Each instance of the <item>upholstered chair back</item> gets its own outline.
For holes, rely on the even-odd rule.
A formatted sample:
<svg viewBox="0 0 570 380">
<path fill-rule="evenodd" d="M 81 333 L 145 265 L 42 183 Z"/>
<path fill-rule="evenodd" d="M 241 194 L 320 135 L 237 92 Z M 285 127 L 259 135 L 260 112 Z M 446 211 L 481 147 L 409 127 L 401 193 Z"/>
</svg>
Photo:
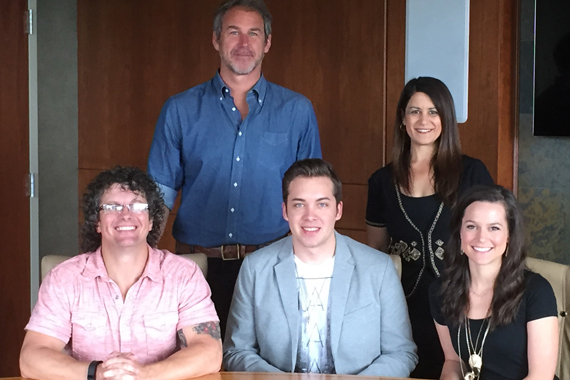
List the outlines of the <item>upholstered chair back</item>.
<svg viewBox="0 0 570 380">
<path fill-rule="evenodd" d="M 570 310 L 570 266 L 535 258 L 527 258 L 527 265 L 530 270 L 540 274 L 549 281 L 554 291 L 556 298 L 558 311 L 559 333 L 560 342 L 556 374 L 561 379 L 570 379 L 570 323 L 567 314 Z"/>
</svg>

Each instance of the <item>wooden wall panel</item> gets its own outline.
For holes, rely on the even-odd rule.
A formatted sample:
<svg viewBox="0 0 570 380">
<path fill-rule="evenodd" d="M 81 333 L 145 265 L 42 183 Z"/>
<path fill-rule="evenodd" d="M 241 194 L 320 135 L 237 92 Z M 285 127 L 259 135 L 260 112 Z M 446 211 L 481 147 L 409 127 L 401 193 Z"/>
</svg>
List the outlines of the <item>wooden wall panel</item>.
<svg viewBox="0 0 570 380">
<path fill-rule="evenodd" d="M 365 185 L 370 174 L 382 165 L 384 152 L 383 136 L 384 102 L 384 16 L 385 6 L 383 1 L 373 0 L 348 1 L 342 0 L 328 1 L 324 7 L 321 0 L 266 0 L 267 5 L 274 15 L 273 45 L 264 62 L 264 73 L 270 80 L 304 94 L 313 102 L 320 128 L 323 157 L 332 163 L 344 183 Z"/>
<path fill-rule="evenodd" d="M 161 108 L 168 97 L 205 81 L 213 76 L 218 66 L 218 56 L 211 43 L 213 12 L 219 0 L 186 1 L 172 0 L 161 2 L 149 0 L 102 1 L 92 0 L 78 1 L 79 150 L 79 169 L 105 169 L 117 164 L 130 165 L 146 168 L 146 161 L 156 122 Z"/>
<path fill-rule="evenodd" d="M 386 111 L 385 115 L 386 137 L 386 148 L 385 163 L 389 163 L 391 160 L 394 126 L 396 114 L 396 109 L 400 94 L 405 84 L 405 46 L 406 6 L 405 1 L 397 0 L 388 0 L 386 16 L 386 66 L 387 70 L 386 79 Z"/>
<path fill-rule="evenodd" d="M 345 184 L 343 186 L 343 217 L 336 223 L 336 227 L 344 229 L 360 230 L 362 231 L 366 230 L 365 215 L 367 200 L 367 184 Z"/>
<path fill-rule="evenodd" d="M 499 24 L 501 28 L 499 39 L 500 46 L 499 75 L 499 91 L 498 100 L 499 106 L 498 121 L 499 127 L 498 136 L 497 183 L 513 190 L 517 195 L 518 171 L 518 140 L 517 136 L 519 108 L 518 102 L 519 88 L 519 34 L 520 26 L 519 22 L 520 0 L 506 0 L 501 3 Z"/>
<path fill-rule="evenodd" d="M 468 120 L 459 126 L 463 151 L 467 154 L 481 159 L 486 165 L 496 182 L 508 188 L 513 188 L 514 180 L 514 141 L 516 105 L 515 85 L 517 81 L 516 65 L 516 30 L 518 15 L 517 0 L 483 0 L 471 2 L 470 15 L 470 36 L 469 95 Z"/>
<path fill-rule="evenodd" d="M 0 1 L 0 170 L 2 181 L 0 188 L 0 198 L 2 202 L 2 216 L 0 220 L 0 228 L 2 240 L 2 254 L 0 254 L 0 323 L 0 377 L 19 376 L 19 352 L 25 333 L 24 328 L 30 315 L 30 203 L 26 186 L 29 169 L 28 72 L 28 50 L 27 36 L 24 32 L 24 12 L 27 8 L 27 2 L 23 0 L 16 1 Z"/>
</svg>

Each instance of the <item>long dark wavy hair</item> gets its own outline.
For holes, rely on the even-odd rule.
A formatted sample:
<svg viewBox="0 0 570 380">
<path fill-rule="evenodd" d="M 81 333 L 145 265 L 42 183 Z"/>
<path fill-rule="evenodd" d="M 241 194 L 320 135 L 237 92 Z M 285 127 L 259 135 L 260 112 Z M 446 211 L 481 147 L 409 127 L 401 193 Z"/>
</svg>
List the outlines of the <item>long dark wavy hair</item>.
<svg viewBox="0 0 570 380">
<path fill-rule="evenodd" d="M 457 325 L 462 323 L 469 310 L 469 293 L 471 278 L 467 256 L 461 253 L 461 244 L 460 235 L 464 214 L 467 207 L 476 201 L 495 203 L 499 203 L 504 206 L 508 228 L 509 238 L 507 248 L 502 257 L 502 264 L 495 282 L 490 309 L 491 313 L 490 320 L 491 326 L 505 325 L 513 321 L 516 314 L 525 289 L 524 276 L 524 271 L 526 267 L 526 251 L 524 245 L 523 221 L 520 208 L 513 194 L 508 190 L 500 186 L 476 186 L 466 191 L 460 198 L 452 211 L 451 224 L 451 236 L 447 246 L 445 258 L 445 269 L 442 275 L 442 285 L 441 289 L 442 303 L 442 312 L 450 324 Z"/>
<path fill-rule="evenodd" d="M 462 155 L 454 104 L 452 96 L 446 85 L 438 79 L 430 77 L 419 77 L 410 80 L 403 89 L 397 106 L 394 128 L 394 134 L 392 156 L 393 176 L 397 185 L 409 194 L 411 186 L 411 140 L 403 125 L 406 109 L 410 99 L 415 93 L 422 92 L 429 96 L 435 107 L 441 119 L 442 131 L 436 142 L 436 147 L 430 164 L 433 171 L 435 196 L 448 206 L 452 206 L 456 200 L 462 169 Z"/>
<path fill-rule="evenodd" d="M 101 244 L 101 234 L 97 232 L 97 225 L 99 221 L 99 210 L 101 197 L 109 188 L 116 184 L 120 185 L 124 189 L 139 194 L 145 198 L 148 204 L 149 210 L 149 218 L 153 225 L 152 229 L 147 236 L 147 241 L 150 246 L 155 248 L 160 238 L 160 227 L 164 219 L 164 203 L 159 188 L 152 178 L 139 168 L 133 167 L 125 167 L 117 166 L 109 170 L 102 172 L 87 186 L 86 191 L 83 196 L 82 208 L 84 216 L 84 222 L 81 228 L 81 248 L 82 252 L 91 252 L 96 250 Z"/>
</svg>

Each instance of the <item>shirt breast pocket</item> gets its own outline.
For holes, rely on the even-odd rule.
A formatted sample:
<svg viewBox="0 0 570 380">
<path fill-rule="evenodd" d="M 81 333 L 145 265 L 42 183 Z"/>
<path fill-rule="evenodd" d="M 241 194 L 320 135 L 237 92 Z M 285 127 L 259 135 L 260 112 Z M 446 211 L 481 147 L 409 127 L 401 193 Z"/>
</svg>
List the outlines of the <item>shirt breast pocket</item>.
<svg viewBox="0 0 570 380">
<path fill-rule="evenodd" d="M 274 146 L 286 143 L 288 140 L 288 133 L 281 132 L 263 132 L 262 136 L 261 134 L 261 139 L 267 144 Z"/>
<path fill-rule="evenodd" d="M 277 132 L 264 132 L 261 134 L 260 149 L 258 159 L 260 163 L 269 168 L 278 168 L 285 163 L 289 162 L 289 154 L 294 159 L 296 154 L 296 151 L 290 154 L 288 152 L 290 144 L 289 143 L 289 134 L 285 132 L 281 133 Z"/>
<path fill-rule="evenodd" d="M 72 332 L 71 349 L 73 353 L 73 357 L 80 361 L 85 360 L 89 361 L 94 359 L 103 360 L 108 353 L 105 352 L 107 335 L 110 334 L 108 327 L 108 321 L 105 315 L 90 313 L 74 313 L 71 318 L 72 326 Z"/>
<path fill-rule="evenodd" d="M 171 355 L 176 350 L 177 334 L 176 328 L 178 323 L 178 312 L 168 312 L 164 313 L 157 313 L 144 316 L 144 321 L 148 356 L 156 358 L 156 361 L 162 360 Z"/>
</svg>

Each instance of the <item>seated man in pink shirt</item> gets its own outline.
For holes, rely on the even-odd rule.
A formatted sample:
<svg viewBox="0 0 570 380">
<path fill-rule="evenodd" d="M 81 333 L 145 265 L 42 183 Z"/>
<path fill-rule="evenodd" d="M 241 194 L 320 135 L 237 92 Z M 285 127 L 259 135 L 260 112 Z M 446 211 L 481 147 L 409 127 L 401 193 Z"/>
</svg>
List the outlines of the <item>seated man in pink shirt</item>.
<svg viewBox="0 0 570 380">
<path fill-rule="evenodd" d="M 83 199 L 84 224 L 82 228 L 82 250 L 87 253 L 73 257 L 52 270 L 44 280 L 40 289 L 38 301 L 27 326 L 20 357 L 20 368 L 23 377 L 47 380 L 76 379 L 183 379 L 216 372 L 220 369 L 222 354 L 219 323 L 210 295 L 210 290 L 198 266 L 192 262 L 168 252 L 154 248 L 159 240 L 159 230 L 164 217 L 162 198 L 154 181 L 138 168 L 117 167 L 99 174 L 89 185 Z"/>
</svg>

